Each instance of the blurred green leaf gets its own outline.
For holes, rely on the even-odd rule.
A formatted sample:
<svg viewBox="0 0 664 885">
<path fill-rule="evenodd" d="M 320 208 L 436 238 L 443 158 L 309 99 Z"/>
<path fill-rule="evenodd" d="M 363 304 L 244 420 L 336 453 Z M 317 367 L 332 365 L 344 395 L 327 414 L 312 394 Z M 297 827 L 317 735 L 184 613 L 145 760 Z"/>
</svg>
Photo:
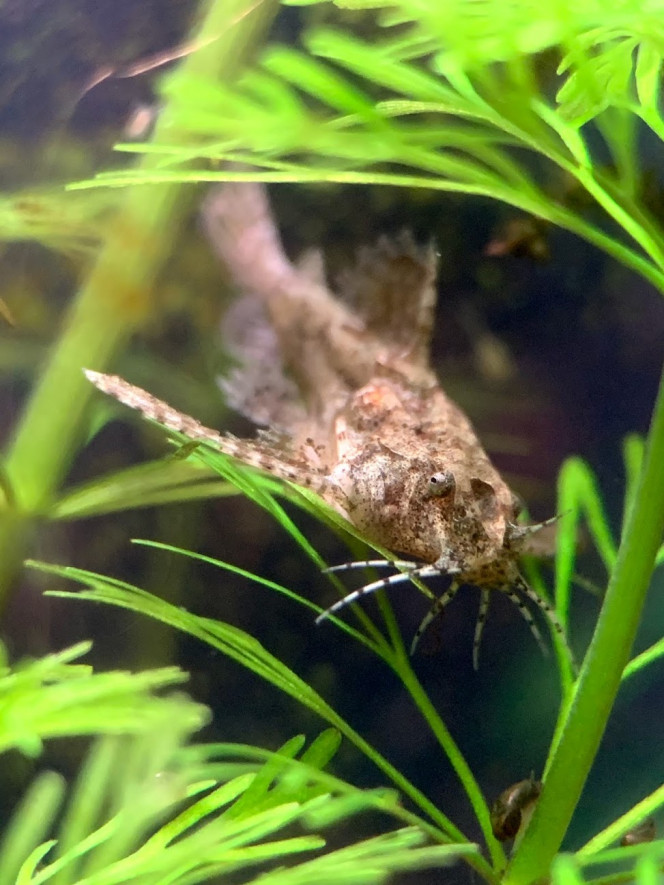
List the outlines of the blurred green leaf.
<svg viewBox="0 0 664 885">
<path fill-rule="evenodd" d="M 564 624 L 568 623 L 571 588 L 578 540 L 577 533 L 581 515 L 585 517 L 593 542 L 608 572 L 614 567 L 617 557 L 617 547 L 612 537 L 603 503 L 594 474 L 586 462 L 579 458 L 574 457 L 566 460 L 560 470 L 558 480 L 558 512 L 561 517 L 557 534 L 556 557 L 556 576 L 555 597 L 558 611 Z"/>
<path fill-rule="evenodd" d="M 152 885 L 180 885 L 211 880 L 216 876 L 250 872 L 259 863 L 267 876 L 285 882 L 305 882 L 320 869 L 321 881 L 335 881 L 336 870 L 348 882 L 382 882 L 395 870 L 437 867 L 476 853 L 476 846 L 425 846 L 425 833 L 412 826 L 298 864 L 297 855 L 325 848 L 325 841 L 319 834 L 306 831 L 376 809 L 398 818 L 408 818 L 395 797 L 388 802 L 381 791 L 361 791 L 310 764 L 315 756 L 322 763 L 338 745 L 338 734 L 324 733 L 303 753 L 304 738 L 296 737 L 275 753 L 236 745 L 183 746 L 184 734 L 171 717 L 165 717 L 142 734 L 120 737 L 107 737 L 94 744 L 68 797 L 61 777 L 48 773 L 40 775 L 29 789 L 5 829 L 0 845 L 0 881 L 37 885 L 120 885 L 129 881 Z M 228 759 L 244 758 L 247 771 L 237 776 L 224 778 Z M 65 812 L 58 824 L 57 813 L 66 797 Z M 42 841 L 55 826 L 56 838 Z M 287 827 L 288 835 L 275 839 Z"/>
<path fill-rule="evenodd" d="M 97 478 L 66 491 L 48 508 L 48 517 L 62 520 L 83 518 L 138 508 L 171 504 L 194 500 L 204 500 L 230 496 L 238 493 L 237 488 L 219 477 L 218 473 L 208 469 L 195 460 L 181 460 L 176 454 L 167 458 L 131 467 Z"/>
<path fill-rule="evenodd" d="M 327 704 L 319 694 L 288 667 L 272 655 L 255 639 L 236 627 L 189 613 L 127 583 L 84 570 L 29 561 L 29 566 L 45 573 L 73 580 L 88 588 L 79 592 L 49 591 L 49 594 L 66 598 L 100 601 L 146 614 L 200 639 L 253 672 L 314 712 L 343 734 L 371 760 L 435 822 L 435 830 L 444 835 L 444 841 L 467 842 L 459 830 L 417 789 L 370 745 Z M 445 727 L 435 723 L 438 730 Z"/>
<path fill-rule="evenodd" d="M 182 143 L 158 146 L 162 158 L 151 169 L 104 174 L 84 186 L 120 186 L 135 183 L 238 179 L 237 167 L 252 168 L 254 181 L 349 181 L 433 188 L 495 198 L 579 234 L 643 275 L 664 292 L 664 249 L 660 232 L 636 200 L 638 178 L 632 133 L 637 115 L 664 138 L 664 125 L 656 101 L 664 40 L 662 0 L 649 3 L 563 0 L 543 8 L 527 0 L 450 0 L 437 4 L 408 0 L 385 4 L 363 1 L 340 4 L 357 9 L 380 8 L 375 36 L 363 40 L 347 28 L 314 28 L 303 37 L 306 50 L 268 46 L 259 62 L 235 86 L 179 77 L 165 80 L 164 94 Z M 539 168 L 515 162 L 514 147 L 530 150 L 576 182 L 614 223 L 610 232 L 574 206 L 541 191 Z M 539 82 L 538 53 L 553 49 L 560 58 L 559 75 L 566 78 L 559 89 L 557 105 Z M 594 143 L 581 128 L 594 117 L 617 172 L 608 171 L 606 161 L 593 157 Z M 155 153 L 154 146 L 133 145 L 122 149 Z"/>
<path fill-rule="evenodd" d="M 87 734 L 140 732 L 150 728 L 155 719 L 161 720 L 166 710 L 179 720 L 184 731 L 194 731 L 207 722 L 207 709 L 181 697 L 163 698 L 152 696 L 153 690 L 183 683 L 188 675 L 175 666 L 135 674 L 118 671 L 95 674 L 89 666 L 70 663 L 90 650 L 90 643 L 80 643 L 66 650 L 34 661 L 26 661 L 11 669 L 6 667 L 0 681 L 0 752 L 14 746 L 29 755 L 36 755 L 41 751 L 42 741 L 47 738 Z"/>
<path fill-rule="evenodd" d="M 26 190 L 0 195 L 0 241 L 9 242 L 34 241 L 50 249 L 70 256 L 92 253 L 104 238 L 106 217 L 115 206 L 117 199 L 111 192 L 100 192 L 96 195 L 67 193 L 63 187 L 50 189 Z"/>
<path fill-rule="evenodd" d="M 642 107 L 657 111 L 661 85 L 662 67 L 663 60 L 661 51 L 653 43 L 646 39 L 638 47 L 635 71 L 636 88 L 639 101 Z"/>
</svg>

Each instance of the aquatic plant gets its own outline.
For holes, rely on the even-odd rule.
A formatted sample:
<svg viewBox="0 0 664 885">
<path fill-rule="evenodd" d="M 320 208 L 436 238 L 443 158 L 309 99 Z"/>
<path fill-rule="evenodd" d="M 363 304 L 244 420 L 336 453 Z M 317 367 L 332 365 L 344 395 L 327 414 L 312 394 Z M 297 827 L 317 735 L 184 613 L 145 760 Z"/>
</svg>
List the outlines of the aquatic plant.
<svg viewBox="0 0 664 885">
<path fill-rule="evenodd" d="M 0 547 L 7 579 L 26 548 L 26 526 L 36 518 L 79 517 L 130 505 L 228 493 L 229 481 L 272 514 L 319 567 L 323 561 L 280 503 L 284 495 L 344 532 L 349 529 L 316 499 L 241 468 L 204 446 L 164 466 L 147 465 L 61 495 L 57 487 L 75 453 L 91 394 L 79 372 L 82 365 L 105 369 L 142 318 L 142 302 L 116 317 L 127 290 L 140 292 L 176 232 L 182 190 L 187 184 L 222 180 L 321 181 L 420 187 L 497 199 L 581 236 L 664 292 L 664 239 L 661 222 L 648 205 L 639 140 L 652 138 L 659 153 L 664 132 L 660 91 L 664 38 L 662 2 L 554 2 L 547 5 L 505 0 L 400 0 L 384 7 L 372 0 L 345 0 L 341 7 L 378 9 L 371 39 L 328 26 L 306 32 L 302 48 L 269 45 L 239 77 L 218 78 L 221 61 L 237 74 L 237 50 L 252 33 L 250 24 L 274 13 L 274 4 L 226 4 L 223 19 L 217 2 L 193 42 L 200 47 L 163 81 L 164 108 L 153 140 L 121 149 L 142 155 L 138 164 L 79 183 L 77 187 L 127 187 L 125 202 L 105 243 L 19 429 L 3 470 L 6 505 Z M 449 731 L 417 679 L 388 600 L 380 599 L 380 623 L 360 612 L 358 628 L 338 621 L 348 638 L 362 643 L 396 673 L 453 767 L 471 803 L 486 844 L 486 858 L 437 807 L 295 673 L 236 627 L 196 616 L 125 583 L 78 569 L 35 564 L 43 571 L 80 582 L 86 589 L 72 595 L 139 611 L 194 636 L 245 665 L 313 711 L 369 757 L 415 809 L 408 821 L 423 835 L 463 856 L 487 882 L 527 885 L 547 877 L 559 885 L 585 881 L 654 883 L 662 873 L 662 842 L 611 849 L 616 839 L 662 807 L 664 790 L 660 787 L 575 851 L 558 854 L 621 685 L 662 658 L 664 639 L 630 660 L 631 650 L 653 569 L 664 557 L 660 547 L 664 525 L 664 388 L 662 384 L 645 445 L 633 438 L 625 441 L 626 503 L 619 545 L 613 540 L 593 473 L 575 458 L 561 468 L 558 512 L 571 514 L 559 532 L 553 597 L 560 620 L 568 622 L 578 520 L 583 518 L 609 575 L 601 612 L 578 675 L 573 674 L 559 648 L 560 713 L 543 775 L 544 786 L 531 821 L 509 862 L 491 831 L 488 803 Z M 326 880 L 295 868 L 278 872 L 285 881 Z M 315 611 L 321 610 L 286 587 L 269 584 Z M 151 246 L 126 252 L 126 230 L 136 242 Z M 531 577 L 544 594 L 546 585 L 533 566 Z M 131 254 L 121 281 L 116 274 Z M 586 194 L 588 209 L 573 195 Z"/>
</svg>

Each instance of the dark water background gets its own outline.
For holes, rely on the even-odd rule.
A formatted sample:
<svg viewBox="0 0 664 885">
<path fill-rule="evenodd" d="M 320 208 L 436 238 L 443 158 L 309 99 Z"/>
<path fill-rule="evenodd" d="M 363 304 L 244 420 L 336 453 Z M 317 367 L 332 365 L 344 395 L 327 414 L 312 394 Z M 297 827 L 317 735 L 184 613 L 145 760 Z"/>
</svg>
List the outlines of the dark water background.
<svg viewBox="0 0 664 885">
<path fill-rule="evenodd" d="M 332 280 L 360 245 L 405 227 L 437 243 L 441 254 L 440 297 L 434 355 L 444 386 L 467 410 L 497 461 L 538 518 L 553 513 L 556 472 L 566 455 L 581 454 L 594 468 L 616 529 L 619 522 L 623 481 L 620 446 L 625 433 L 646 431 L 664 352 L 664 304 L 648 285 L 572 235 L 552 230 L 542 232 L 551 258 L 541 263 L 528 255 L 486 256 L 487 247 L 516 213 L 487 201 L 395 189 L 282 186 L 271 191 L 287 244 L 294 254 L 313 244 L 326 248 Z M 130 537 L 145 537 L 193 548 L 277 580 L 320 602 L 331 602 L 331 588 L 267 515 L 244 499 L 130 512 L 41 529 L 31 555 L 112 574 L 172 600 L 200 614 L 225 620 L 250 632 L 312 684 L 350 722 L 471 836 L 479 835 L 455 778 L 404 692 L 385 669 L 328 624 L 315 628 L 310 615 L 286 600 L 215 570 L 130 546 Z M 0 180 L 4 191 L 76 180 L 120 161 L 110 153 L 138 103 L 152 103 L 155 74 L 131 78 L 110 77 L 88 89 L 104 68 L 116 69 L 182 41 L 195 3 L 145 0 L 139 4 L 93 0 L 7 0 L 0 8 Z M 415 668 L 488 796 L 542 768 L 559 700 L 553 662 L 542 658 L 523 621 L 506 599 L 493 602 L 478 674 L 471 667 L 472 632 L 478 598 L 468 590 L 446 612 L 435 653 L 418 655 Z M 13 657 L 42 654 L 89 636 L 96 640 L 91 659 L 98 667 L 154 667 L 175 662 L 191 672 L 190 692 L 215 710 L 204 739 L 245 742 L 275 748 L 298 731 L 313 737 L 323 726 L 313 715 L 202 645 L 128 613 L 41 597 L 42 584 L 31 577 L 18 583 L 2 632 Z M 160 396 L 175 390 L 176 405 L 241 434 L 251 430 L 240 418 L 226 413 L 212 380 L 223 363 L 217 326 L 229 296 L 193 216 L 158 283 L 157 310 L 117 371 L 140 361 Z M 0 328 L 3 432 L 7 434 L 90 259 L 22 241 L 2 246 L 1 293 L 17 324 Z M 664 760 L 661 732 L 662 694 L 653 668 L 628 687 L 620 698 L 569 837 L 570 848 L 599 829 L 660 783 Z M 161 435 L 128 417 L 109 426 L 76 458 L 69 484 L 164 452 Z M 54 744 L 37 764 L 15 757 L 2 773 L 5 810 L 36 767 L 48 764 L 71 775 L 82 743 Z M 477 341 L 489 332 L 506 347 L 516 372 L 501 381 L 479 367 Z M 578 656 L 586 645 L 599 600 L 579 590 L 573 604 L 572 641 Z M 380 785 L 383 779 L 353 748 L 343 747 L 334 771 L 359 785 Z M 427 605 L 416 591 L 403 585 L 392 597 L 406 636 L 412 634 Z M 327 531 L 296 516 L 328 562 L 343 561 L 347 553 Z M 637 646 L 643 649 L 661 635 L 663 604 L 653 591 Z M 584 576 L 602 586 L 602 567 L 591 553 L 579 563 Z M 423 874 L 421 882 L 469 882 L 468 871 Z M 293 10 L 277 22 L 275 33 L 287 39 L 297 23 Z M 644 145 L 644 165 L 649 167 L 650 146 Z"/>
</svg>

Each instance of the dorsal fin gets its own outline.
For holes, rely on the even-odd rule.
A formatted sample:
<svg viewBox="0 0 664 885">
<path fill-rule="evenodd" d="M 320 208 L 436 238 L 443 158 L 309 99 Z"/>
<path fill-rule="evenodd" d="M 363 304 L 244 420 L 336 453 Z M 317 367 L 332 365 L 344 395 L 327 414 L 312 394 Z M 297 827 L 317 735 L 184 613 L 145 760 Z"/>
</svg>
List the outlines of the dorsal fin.
<svg viewBox="0 0 664 885">
<path fill-rule="evenodd" d="M 381 237 L 374 248 L 365 248 L 360 251 L 355 267 L 341 275 L 339 280 L 342 297 L 351 305 L 368 330 L 376 336 L 394 355 L 426 368 L 429 364 L 429 348 L 432 331 L 436 298 L 435 282 L 436 270 L 436 256 L 433 247 L 418 247 L 409 233 L 404 232 L 393 238 Z"/>
</svg>

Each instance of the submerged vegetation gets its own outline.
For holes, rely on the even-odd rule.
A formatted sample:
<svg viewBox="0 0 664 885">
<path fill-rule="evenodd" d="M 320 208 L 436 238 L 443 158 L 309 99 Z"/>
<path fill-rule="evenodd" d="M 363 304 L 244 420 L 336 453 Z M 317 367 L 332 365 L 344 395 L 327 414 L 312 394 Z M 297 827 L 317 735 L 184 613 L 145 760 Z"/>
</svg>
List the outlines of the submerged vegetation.
<svg viewBox="0 0 664 885">
<path fill-rule="evenodd" d="M 358 183 L 432 189 L 498 200 L 584 238 L 664 293 L 664 225 L 642 164 L 643 144 L 661 159 L 664 124 L 660 89 L 664 56 L 664 4 L 659 0 L 556 0 L 550 4 L 499 0 L 345 0 L 326 12 L 332 25 L 311 25 L 297 47 L 261 43 L 278 6 L 273 1 L 208 0 L 175 68 L 161 80 L 160 116 L 150 142 L 119 145 L 140 158 L 126 167 L 74 185 L 72 189 L 121 188 L 110 223 L 81 240 L 94 257 L 1 466 L 4 508 L 0 534 L 0 589 L 5 599 L 27 554 L 37 521 L 71 520 L 142 506 L 242 493 L 272 515 L 318 568 L 326 563 L 293 517 L 293 503 L 346 536 L 355 551 L 363 540 L 315 497 L 238 466 L 206 445 L 65 490 L 60 489 L 87 432 L 93 391 L 80 369 L 109 369 L 150 310 L 151 283 L 174 242 L 192 199 L 190 184 L 224 180 Z M 182 695 L 159 697 L 155 690 L 182 680 L 179 670 L 96 674 L 71 663 L 82 647 L 2 672 L 0 743 L 35 757 L 48 737 L 99 734 L 59 820 L 65 790 L 59 777 L 40 775 L 6 827 L 0 850 L 0 880 L 25 883 L 199 882 L 232 872 L 246 882 L 260 869 L 266 882 L 375 882 L 393 873 L 465 860 L 485 882 L 526 885 L 549 878 L 556 885 L 660 880 L 664 863 L 664 840 L 617 847 L 618 839 L 662 809 L 664 786 L 619 809 L 617 818 L 576 849 L 563 841 L 622 686 L 661 666 L 664 638 L 634 657 L 632 648 L 653 572 L 664 559 L 664 385 L 655 402 L 647 440 L 631 436 L 624 441 L 624 508 L 619 542 L 614 539 L 596 478 L 586 463 L 573 457 L 560 470 L 558 493 L 559 528 L 553 585 L 533 562 L 528 577 L 541 594 L 553 599 L 560 622 L 569 626 L 579 525 L 583 525 L 607 572 L 601 611 L 576 675 L 555 635 L 560 704 L 534 814 L 509 858 L 491 830 L 490 801 L 414 669 L 388 598 L 379 598 L 377 620 L 358 610 L 356 625 L 336 620 L 344 642 L 357 642 L 397 678 L 459 780 L 484 843 L 479 846 L 435 803 L 326 701 L 322 694 L 246 632 L 91 570 L 32 561 L 30 568 L 83 586 L 74 593 L 51 583 L 53 594 L 108 604 L 146 615 L 184 633 L 246 667 L 332 727 L 304 748 L 304 739 L 291 739 L 274 755 L 249 746 L 192 744 L 207 713 Z M 337 750 L 339 734 L 375 764 L 387 789 L 361 790 L 323 771 Z M 329 852 L 321 834 L 330 824 L 366 811 L 379 811 L 400 828 Z M 315 612 L 323 610 L 290 587 L 221 561 L 152 542 L 162 556 L 196 558 L 272 589 Z M 56 225 L 26 232 L 51 248 L 60 248 Z M 2 233 L 11 240 L 18 230 L 9 198 Z"/>
</svg>

